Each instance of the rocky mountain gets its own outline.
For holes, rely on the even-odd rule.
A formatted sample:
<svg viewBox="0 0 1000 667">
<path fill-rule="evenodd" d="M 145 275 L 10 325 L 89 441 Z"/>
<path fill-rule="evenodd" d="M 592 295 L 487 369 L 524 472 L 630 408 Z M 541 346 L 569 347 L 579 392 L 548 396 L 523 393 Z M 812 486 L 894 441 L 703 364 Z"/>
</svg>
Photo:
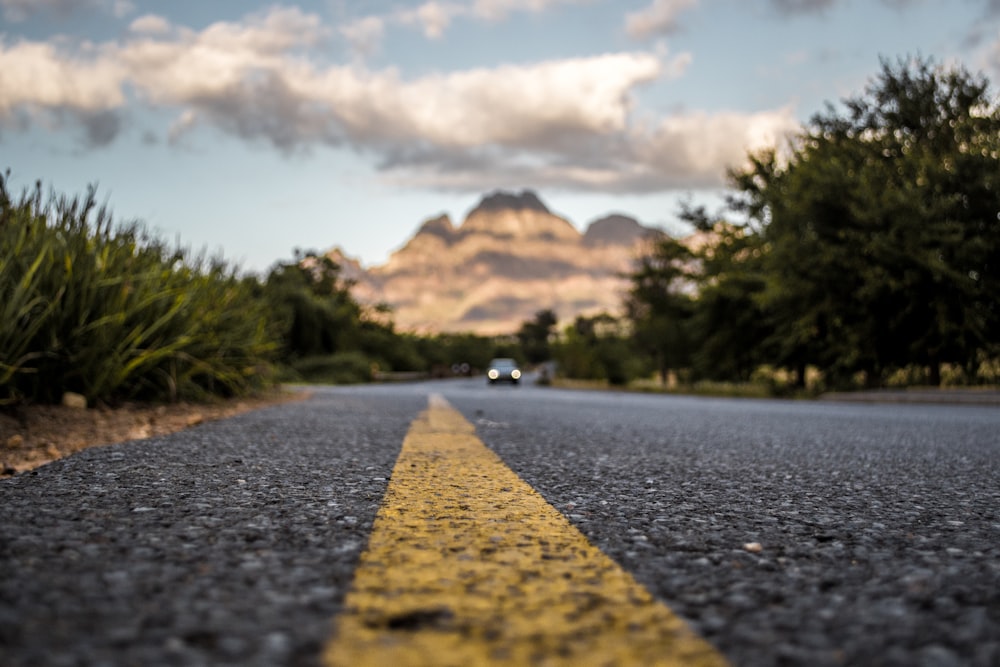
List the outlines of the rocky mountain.
<svg viewBox="0 0 1000 667">
<path fill-rule="evenodd" d="M 472 332 L 483 334 L 511 333 L 541 309 L 552 308 L 562 320 L 570 320 L 579 315 L 618 311 L 628 282 L 620 275 L 631 269 L 634 258 L 645 240 L 660 232 L 624 215 L 613 215 L 593 221 L 582 235 L 569 221 L 552 213 L 534 192 L 499 192 L 485 196 L 457 227 L 447 214 L 426 220 L 411 239 L 383 265 L 365 269 L 336 249 L 328 254 L 343 267 L 345 277 L 356 280 L 355 296 L 364 303 L 389 303 L 398 329 L 423 333 Z"/>
</svg>

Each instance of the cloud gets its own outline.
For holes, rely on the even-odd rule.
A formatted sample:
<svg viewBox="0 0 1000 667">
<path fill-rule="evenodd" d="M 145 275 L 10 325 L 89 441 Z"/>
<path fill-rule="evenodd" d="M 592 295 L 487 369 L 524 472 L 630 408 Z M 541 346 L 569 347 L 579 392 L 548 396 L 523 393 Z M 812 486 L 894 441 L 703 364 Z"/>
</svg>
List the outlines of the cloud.
<svg viewBox="0 0 1000 667">
<path fill-rule="evenodd" d="M 516 12 L 525 12 L 540 13 L 560 4 L 580 4 L 582 0 L 475 0 L 471 11 L 477 16 L 485 20 L 496 21 L 505 20 L 509 14 Z"/>
<path fill-rule="evenodd" d="M 792 112 L 786 109 L 756 114 L 688 114 L 656 119 L 636 107 L 638 90 L 649 83 L 682 76 L 692 59 L 689 53 L 626 52 L 457 71 L 405 78 L 394 68 L 371 70 L 359 63 L 322 65 L 308 48 L 322 43 L 334 33 L 314 15 L 289 8 L 274 8 L 238 22 L 220 22 L 195 31 L 152 15 L 134 19 L 122 41 L 77 47 L 25 41 L 7 45 L 0 41 L 0 124 L 21 126 L 28 120 L 44 125 L 77 125 L 87 145 L 108 145 L 140 107 L 174 112 L 174 121 L 165 131 L 170 144 L 183 143 L 200 130 L 214 130 L 242 140 L 268 144 L 285 153 L 308 151 L 324 146 L 349 148 L 372 158 L 386 179 L 436 187 L 480 190 L 505 184 L 505 178 L 576 189 L 596 187 L 622 191 L 648 191 L 722 183 L 725 168 L 744 156 L 746 149 L 796 127 Z M 528 4 L 494 1 L 491 12 Z"/>
<path fill-rule="evenodd" d="M 52 44 L 22 41 L 7 48 L 0 36 L 0 119 L 13 112 L 14 108 L 45 109 L 71 109 L 86 113 L 106 111 L 122 106 L 124 99 L 122 86 L 127 73 L 110 51 L 93 47 L 85 48 L 77 57 L 59 50 Z"/>
<path fill-rule="evenodd" d="M 539 156 L 505 150 L 501 147 L 482 147 L 461 153 L 461 159 L 439 154 L 424 156 L 426 160 L 410 165 L 393 165 L 390 175 L 392 181 L 408 185 L 462 191 L 477 191 L 497 187 L 517 187 L 528 181 L 537 187 L 550 187 L 575 190 L 599 189 L 606 192 L 645 193 L 676 189 L 710 188 L 724 185 L 726 168 L 743 166 L 750 150 L 780 145 L 801 128 L 791 107 L 751 114 L 728 112 L 715 114 L 697 113 L 675 115 L 648 126 L 631 127 L 621 133 L 595 136 L 566 148 L 552 159 L 538 160 Z"/>
<path fill-rule="evenodd" d="M 436 2 L 428 2 L 415 9 L 411 16 L 405 13 L 399 16 L 402 23 L 416 23 L 422 26 L 425 36 L 430 39 L 437 39 L 441 38 L 455 16 L 465 13 L 465 8 L 459 5 L 443 4 Z"/>
<path fill-rule="evenodd" d="M 697 5 L 698 0 L 655 0 L 652 4 L 642 11 L 626 14 L 626 33 L 634 39 L 645 39 L 650 37 L 670 34 L 678 30 L 678 16 L 684 11 Z"/>
<path fill-rule="evenodd" d="M 129 26 L 129 30 L 135 33 L 162 34 L 168 33 L 171 29 L 171 25 L 167 19 L 156 15 L 144 15 L 134 20 Z"/>
<path fill-rule="evenodd" d="M 433 40 L 441 39 L 455 20 L 470 18 L 492 23 L 504 21 L 512 14 L 520 12 L 541 13 L 560 5 L 585 4 L 594 0 L 475 0 L 471 2 L 453 2 L 430 0 L 412 8 L 401 8 L 384 15 L 369 15 L 357 19 L 342 30 L 350 46 L 360 55 L 367 55 L 377 50 L 386 26 L 393 25 L 420 29 L 426 38 Z M 366 39 L 357 39 L 357 33 L 365 35 Z M 378 24 L 380 30 L 371 29 Z"/>
<path fill-rule="evenodd" d="M 341 27 L 340 33 L 348 42 L 354 52 L 364 56 L 369 56 L 378 51 L 385 31 L 385 23 L 380 17 L 369 16 Z"/>
<path fill-rule="evenodd" d="M 32 119 L 54 128 L 77 126 L 83 130 L 83 142 L 90 147 L 109 145 L 123 127 L 120 112 L 125 100 L 122 89 L 127 73 L 106 50 L 94 47 L 85 48 L 85 60 L 76 61 L 50 44 L 23 42 L 7 47 L 0 38 L 0 123 L 26 129 Z"/>
<path fill-rule="evenodd" d="M 719 184 L 720 166 L 741 166 L 746 160 L 747 152 L 780 145 L 800 127 L 790 106 L 780 109 L 749 114 L 733 112 L 711 114 L 700 112 L 678 115 L 666 118 L 644 133 L 645 141 L 633 141 L 639 163 L 646 165 L 657 178 L 697 185 Z"/>
</svg>

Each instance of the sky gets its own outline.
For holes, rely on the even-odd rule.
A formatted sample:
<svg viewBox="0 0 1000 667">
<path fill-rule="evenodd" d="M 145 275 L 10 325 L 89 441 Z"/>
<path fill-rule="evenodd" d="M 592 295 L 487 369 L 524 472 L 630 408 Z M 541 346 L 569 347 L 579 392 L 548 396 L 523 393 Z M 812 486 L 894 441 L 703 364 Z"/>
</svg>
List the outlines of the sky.
<svg viewBox="0 0 1000 667">
<path fill-rule="evenodd" d="M 995 96 L 1000 85 L 1000 0 L 396 0 L 257 3 L 246 0 L 0 0 L 0 170 L 10 170 L 9 184 L 16 193 L 40 180 L 57 193 L 78 194 L 93 184 L 121 222 L 139 220 L 165 240 L 224 257 L 248 272 L 265 272 L 276 262 L 290 260 L 295 249 L 324 251 L 337 246 L 369 267 L 385 262 L 427 219 L 446 212 L 457 225 L 487 192 L 532 188 L 552 210 L 583 230 L 595 219 L 617 212 L 682 235 L 678 214 L 683 203 L 719 208 L 725 194 L 727 169 L 743 165 L 749 152 L 781 145 L 815 114 L 863 91 L 880 70 L 880 59 L 931 58 L 944 66 L 960 66 L 989 78 Z"/>
</svg>

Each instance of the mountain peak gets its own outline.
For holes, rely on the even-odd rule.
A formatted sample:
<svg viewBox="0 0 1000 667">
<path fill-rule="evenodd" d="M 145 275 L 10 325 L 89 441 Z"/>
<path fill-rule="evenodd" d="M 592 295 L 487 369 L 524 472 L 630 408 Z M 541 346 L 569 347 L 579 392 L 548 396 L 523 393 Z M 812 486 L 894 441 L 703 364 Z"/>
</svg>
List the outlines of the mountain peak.
<svg viewBox="0 0 1000 667">
<path fill-rule="evenodd" d="M 434 235 L 450 241 L 454 235 L 456 230 L 450 218 L 447 214 L 442 214 L 436 217 L 427 219 L 418 230 L 417 235 Z"/>
<path fill-rule="evenodd" d="M 519 193 L 497 190 L 483 197 L 479 204 L 470 212 L 469 217 L 478 212 L 490 212 L 510 210 L 516 211 L 525 210 L 531 210 L 543 213 L 550 213 L 550 211 L 532 190 L 524 190 Z"/>
<path fill-rule="evenodd" d="M 625 215 L 610 215 L 593 221 L 585 235 L 566 219 L 554 213 L 530 190 L 515 192 L 498 190 L 482 196 L 480 203 L 459 224 L 443 214 L 424 218 L 414 235 L 383 264 L 364 270 L 353 290 L 360 302 L 367 304 L 389 304 L 393 309 L 393 321 L 400 330 L 432 332 L 473 332 L 483 335 L 509 333 L 543 309 L 552 309 L 564 318 L 614 311 L 620 307 L 620 294 L 628 287 L 623 275 L 631 269 L 641 239 L 654 231 Z M 331 256 L 346 268 L 350 265 L 341 253 Z"/>
<path fill-rule="evenodd" d="M 483 197 L 479 204 L 469 213 L 459 230 L 462 235 L 480 234 L 496 237 L 505 237 L 523 241 L 530 239 L 560 239 L 575 242 L 581 237 L 580 232 L 568 221 L 550 212 L 533 191 L 525 190 L 517 194 L 504 191 L 496 191 Z"/>
<path fill-rule="evenodd" d="M 584 241 L 589 245 L 630 245 L 634 243 L 640 238 L 649 233 L 649 229 L 645 227 L 632 217 L 620 214 L 612 214 L 591 222 L 584 235 Z"/>
</svg>

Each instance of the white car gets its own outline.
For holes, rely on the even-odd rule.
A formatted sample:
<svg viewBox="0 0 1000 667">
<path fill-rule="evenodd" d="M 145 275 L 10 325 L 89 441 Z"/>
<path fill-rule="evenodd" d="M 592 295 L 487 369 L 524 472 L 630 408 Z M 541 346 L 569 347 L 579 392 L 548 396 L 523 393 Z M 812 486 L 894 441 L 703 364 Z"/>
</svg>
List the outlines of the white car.
<svg viewBox="0 0 1000 667">
<path fill-rule="evenodd" d="M 517 364 L 513 359 L 507 358 L 499 358 L 491 360 L 487 372 L 487 376 L 489 384 L 494 384 L 498 382 L 510 382 L 514 384 L 518 384 L 522 374 Z"/>
</svg>

